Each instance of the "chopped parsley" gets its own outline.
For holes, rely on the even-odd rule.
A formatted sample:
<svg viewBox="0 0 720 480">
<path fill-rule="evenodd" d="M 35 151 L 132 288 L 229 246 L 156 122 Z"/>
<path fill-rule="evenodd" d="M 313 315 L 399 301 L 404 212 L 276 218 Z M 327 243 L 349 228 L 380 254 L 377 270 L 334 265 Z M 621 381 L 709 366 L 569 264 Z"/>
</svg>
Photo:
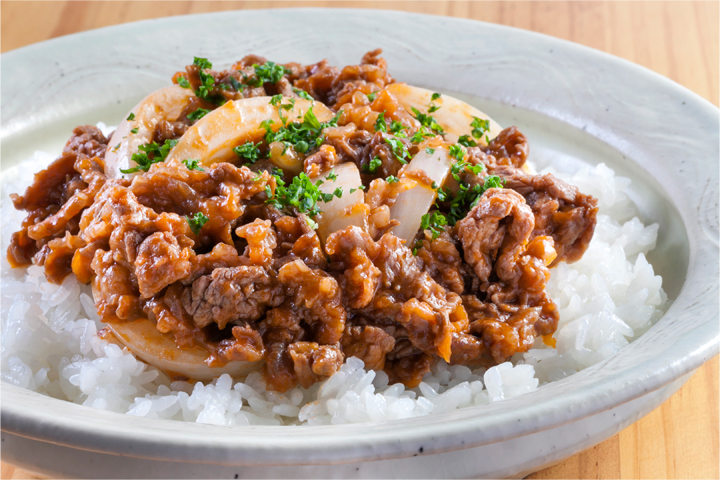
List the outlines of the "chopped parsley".
<svg viewBox="0 0 720 480">
<path fill-rule="evenodd" d="M 483 185 L 476 184 L 471 187 L 461 184 L 458 191 L 453 198 L 447 216 L 448 224 L 453 225 L 458 221 L 464 218 L 471 209 L 477 205 L 482 195 L 490 188 L 503 188 L 504 180 L 493 174 L 492 176 L 485 177 Z"/>
<path fill-rule="evenodd" d="M 436 92 L 431 95 L 431 99 L 429 104 L 428 107 L 428 113 L 433 113 L 441 108 L 441 106 L 436 106 L 433 102 L 441 97 L 441 94 Z"/>
<path fill-rule="evenodd" d="M 363 185 L 360 186 L 356 188 L 351 188 L 349 192 L 351 194 L 358 190 L 365 190 L 365 186 Z M 340 188 L 338 187 L 339 188 L 335 190 L 337 190 Z"/>
<path fill-rule="evenodd" d="M 238 92 L 242 92 L 244 88 L 244 85 L 240 83 L 237 79 L 232 76 L 228 76 L 228 80 L 233 88 Z"/>
<path fill-rule="evenodd" d="M 131 133 L 136 134 L 137 134 L 139 130 L 138 129 L 136 126 L 135 128 L 131 129 Z"/>
<path fill-rule="evenodd" d="M 220 105 L 225 102 L 225 98 L 220 95 L 210 95 L 215 85 L 215 80 L 213 76 L 205 72 L 206 69 L 212 69 L 212 63 L 205 58 L 199 57 L 194 57 L 193 65 L 198 66 L 198 73 L 200 78 L 201 84 L 195 91 L 196 96 L 212 103 Z"/>
<path fill-rule="evenodd" d="M 415 114 L 415 118 L 420 122 L 422 126 L 429 128 L 431 130 L 441 134 L 444 132 L 443 128 L 436 122 L 435 118 L 427 114 L 422 113 L 414 107 L 411 107 L 412 112 Z"/>
<path fill-rule="evenodd" d="M 435 182 L 433 182 L 432 188 L 436 190 L 437 194 L 437 201 L 443 202 L 446 201 L 449 197 L 449 192 L 441 186 L 439 188 Z"/>
<path fill-rule="evenodd" d="M 190 170 L 193 170 L 204 171 L 204 169 L 198 165 L 199 160 L 193 159 L 186 159 L 181 162 Z"/>
<path fill-rule="evenodd" d="M 333 170 L 328 173 L 327 178 L 332 181 L 336 181 L 338 177 L 336 173 Z"/>
<path fill-rule="evenodd" d="M 193 112 L 189 113 L 187 116 L 188 119 L 194 121 L 198 120 L 203 117 L 209 113 L 210 113 L 210 110 L 205 109 L 201 108 L 199 108 Z"/>
<path fill-rule="evenodd" d="M 187 216 L 185 217 L 189 225 L 192 232 L 196 235 L 198 235 L 203 226 L 209 221 L 209 217 L 208 217 L 201 212 L 198 212 L 191 216 Z"/>
<path fill-rule="evenodd" d="M 268 144 L 275 142 L 282 142 L 286 148 L 291 146 L 298 152 L 305 153 L 312 149 L 319 147 L 322 143 L 323 139 L 321 134 L 323 129 L 329 127 L 337 127 L 337 122 L 343 111 L 339 111 L 334 118 L 327 122 L 321 123 L 315 115 L 311 106 L 305 114 L 303 118 L 303 122 L 297 122 L 289 123 L 279 129 L 275 132 L 272 131 L 271 126 L 274 122 L 271 120 L 267 120 L 261 123 L 261 127 L 266 130 L 265 139 Z"/>
<path fill-rule="evenodd" d="M 474 138 L 480 138 L 490 129 L 490 125 L 489 120 L 483 120 L 477 117 L 473 117 L 473 120 L 470 125 L 473 129 L 471 133 Z"/>
<path fill-rule="evenodd" d="M 460 145 L 454 144 L 456 145 L 451 145 L 449 149 L 449 154 L 450 156 L 455 158 L 459 161 L 462 162 L 465 155 L 465 151 Z"/>
<path fill-rule="evenodd" d="M 470 163 L 465 161 L 461 161 L 453 164 L 452 163 L 450 172 L 457 181 L 461 180 L 459 174 L 467 170 L 476 175 L 480 173 L 485 167 L 481 164 L 473 165 Z"/>
<path fill-rule="evenodd" d="M 375 156 L 370 162 L 362 166 L 362 171 L 365 172 L 371 173 L 375 173 L 382 163 L 381 159 L 379 157 Z"/>
<path fill-rule="evenodd" d="M 410 157 L 410 153 L 404 143 L 400 140 L 396 138 L 390 137 L 384 137 L 384 141 L 390 146 L 393 154 L 396 159 L 402 164 L 406 164 L 408 163 L 407 159 Z"/>
<path fill-rule="evenodd" d="M 233 150 L 237 156 L 246 160 L 251 164 L 255 163 L 260 157 L 260 151 L 257 146 L 260 145 L 260 142 L 256 145 L 252 142 L 248 142 L 242 145 L 234 147 Z"/>
<path fill-rule="evenodd" d="M 389 175 L 385 180 L 388 184 L 395 183 L 396 183 L 400 180 L 398 178 L 392 175 Z"/>
<path fill-rule="evenodd" d="M 177 80 L 178 85 L 183 88 L 191 88 L 191 85 L 187 78 L 184 76 L 179 76 Z"/>
<path fill-rule="evenodd" d="M 464 136 L 460 136 L 458 140 L 458 144 L 462 145 L 469 148 L 469 147 L 473 147 L 477 146 L 477 144 L 471 137 L 467 135 L 462 135 Z"/>
<path fill-rule="evenodd" d="M 273 195 L 270 186 L 266 187 L 266 192 L 269 198 L 266 202 L 278 209 L 291 213 L 302 213 L 312 217 L 322 212 L 318 206 L 318 202 L 329 202 L 333 197 L 342 198 L 342 188 L 338 187 L 331 193 L 323 193 L 318 187 L 325 182 L 321 179 L 314 182 L 303 172 L 294 177 L 290 184 L 286 184 L 280 176 L 274 174 L 276 179 L 277 185 Z"/>
<path fill-rule="evenodd" d="M 301 90 L 297 88 L 293 88 L 293 92 L 301 98 L 312 102 L 314 101 L 313 97 L 309 95 L 306 91 Z"/>
<path fill-rule="evenodd" d="M 377 132 L 387 132 L 387 127 L 384 116 L 385 112 L 384 111 L 380 113 L 379 114 L 374 125 L 376 133 Z"/>
<path fill-rule="evenodd" d="M 139 152 L 132 155 L 132 161 L 136 163 L 136 166 L 125 170 L 121 169 L 120 171 L 124 174 L 128 174 L 143 171 L 147 172 L 152 164 L 164 161 L 173 147 L 178 143 L 178 140 L 165 140 L 164 144 L 161 146 L 154 142 L 138 146 Z"/>
<path fill-rule="evenodd" d="M 131 112 L 127 118 L 128 121 L 131 121 L 135 119 L 135 114 Z"/>
<path fill-rule="evenodd" d="M 247 80 L 248 84 L 254 87 L 259 87 L 266 83 L 270 83 L 275 84 L 287 73 L 291 72 L 281 65 L 277 65 L 273 62 L 269 61 L 262 65 L 254 64 L 252 66 L 255 72 L 255 77 Z"/>
<path fill-rule="evenodd" d="M 423 126 L 422 125 L 410 139 L 412 143 L 420 143 L 426 138 L 435 136 L 435 134 L 427 131 L 426 127 Z"/>
<path fill-rule="evenodd" d="M 367 94 L 367 98 L 368 98 L 370 102 L 372 102 L 376 99 L 378 92 L 373 92 L 369 94 Z"/>
<path fill-rule="evenodd" d="M 435 149 L 428 147 L 426 147 L 425 152 L 428 154 L 433 155 L 435 151 Z"/>
<path fill-rule="evenodd" d="M 270 105 L 277 107 L 277 111 L 280 118 L 284 125 L 287 123 L 287 118 L 282 116 L 282 110 L 290 111 L 294 107 L 295 103 L 295 99 L 293 98 L 290 99 L 291 104 L 282 104 L 283 96 L 282 94 L 278 94 L 271 97 Z"/>
<path fill-rule="evenodd" d="M 197 66 L 200 69 L 211 69 L 212 67 L 212 63 L 206 58 L 198 57 L 194 57 L 193 65 Z"/>
<path fill-rule="evenodd" d="M 421 221 L 421 228 L 424 230 L 430 230 L 432 234 L 432 240 L 438 238 L 448 224 L 448 220 L 441 212 L 436 211 L 431 214 L 426 214 L 422 216 Z"/>
<path fill-rule="evenodd" d="M 391 133 L 396 136 L 402 138 L 407 138 L 407 136 L 403 131 L 403 130 L 408 128 L 398 121 L 394 119 L 391 123 L 390 128 L 390 133 Z"/>
</svg>

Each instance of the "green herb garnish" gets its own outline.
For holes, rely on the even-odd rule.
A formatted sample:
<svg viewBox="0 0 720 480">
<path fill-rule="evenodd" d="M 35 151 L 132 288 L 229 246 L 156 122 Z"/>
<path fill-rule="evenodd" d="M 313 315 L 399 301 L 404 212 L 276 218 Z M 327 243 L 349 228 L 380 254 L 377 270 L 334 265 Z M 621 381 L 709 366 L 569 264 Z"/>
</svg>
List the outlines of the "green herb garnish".
<svg viewBox="0 0 720 480">
<path fill-rule="evenodd" d="M 293 92 L 301 98 L 313 102 L 314 98 L 311 96 L 305 91 L 301 90 L 297 88 L 293 88 Z"/>
<path fill-rule="evenodd" d="M 364 172 L 371 173 L 375 173 L 380 166 L 382 165 L 382 161 L 379 157 L 375 156 L 374 158 L 370 160 L 370 162 L 364 165 L 363 165 L 361 170 Z"/>
<path fill-rule="evenodd" d="M 209 221 L 209 217 L 208 217 L 201 212 L 199 212 L 189 217 L 187 216 L 185 217 L 189 225 L 192 232 L 196 235 L 198 235 L 203 226 Z"/>
<path fill-rule="evenodd" d="M 189 113 L 187 116 L 188 119 L 194 121 L 198 120 L 203 117 L 209 113 L 210 113 L 210 110 L 205 109 L 201 108 L 199 108 L 193 112 Z"/>
<path fill-rule="evenodd" d="M 433 102 L 441 97 L 441 93 L 433 93 L 431 96 L 431 100 L 428 106 L 428 113 L 433 113 L 441 108 L 441 106 L 436 106 Z"/>
<path fill-rule="evenodd" d="M 247 80 L 248 84 L 254 87 L 259 87 L 266 83 L 276 84 L 286 73 L 291 73 L 286 68 L 281 65 L 277 65 L 273 62 L 269 61 L 262 65 L 254 64 L 252 66 L 255 72 L 255 77 Z"/>
<path fill-rule="evenodd" d="M 206 58 L 198 57 L 194 57 L 193 65 L 197 66 L 200 69 L 211 69 L 212 67 L 212 63 Z"/>
<path fill-rule="evenodd" d="M 193 159 L 186 159 L 181 162 L 190 170 L 193 170 L 204 171 L 204 169 L 198 165 L 199 160 Z"/>
<path fill-rule="evenodd" d="M 273 142 L 282 142 L 287 149 L 291 145 L 297 152 L 304 153 L 321 145 L 323 140 L 322 135 L 322 129 L 329 127 L 337 127 L 337 122 L 343 111 L 339 111 L 334 118 L 327 122 L 321 123 L 315 115 L 311 106 L 305 113 L 302 122 L 297 122 L 289 123 L 279 129 L 274 133 L 269 125 L 273 124 L 272 120 L 267 120 L 261 123 L 261 127 L 266 130 L 265 141 L 269 144 Z"/>
<path fill-rule="evenodd" d="M 136 126 L 135 128 L 131 129 L 131 133 L 136 134 L 137 134 L 139 130 L 138 129 Z"/>
<path fill-rule="evenodd" d="M 481 164 L 474 165 L 468 162 L 463 160 L 464 161 L 457 162 L 451 165 L 451 169 L 450 171 L 452 175 L 457 181 L 461 180 L 459 174 L 465 171 L 469 171 L 476 175 L 484 170 L 484 166 Z"/>
<path fill-rule="evenodd" d="M 385 137 L 384 140 L 386 143 L 390 145 L 393 154 L 396 159 L 402 164 L 408 164 L 407 159 L 411 156 L 407 148 L 403 142 L 396 138 L 390 137 Z"/>
<path fill-rule="evenodd" d="M 436 211 L 431 214 L 426 214 L 422 216 L 421 221 L 421 228 L 424 230 L 430 230 L 432 234 L 432 238 L 433 240 L 439 237 L 441 233 L 445 230 L 445 226 L 448 224 L 448 220 L 441 212 Z"/>
<path fill-rule="evenodd" d="M 244 85 L 242 84 L 236 79 L 232 76 L 231 76 L 227 78 L 233 88 L 238 92 L 242 92 L 244 88 Z"/>
<path fill-rule="evenodd" d="M 333 197 L 342 198 L 342 188 L 338 187 L 331 193 L 323 193 L 318 187 L 324 183 L 321 179 L 314 182 L 303 172 L 294 177 L 291 183 L 287 185 L 279 176 L 275 176 L 277 185 L 273 196 L 269 186 L 266 189 L 269 199 L 265 202 L 279 209 L 291 213 L 302 213 L 313 217 L 321 212 L 317 202 L 329 202 Z"/>
<path fill-rule="evenodd" d="M 470 125 L 473 129 L 471 133 L 474 138 L 480 138 L 488 131 L 490 127 L 489 120 L 483 120 L 477 117 L 473 117 L 473 120 Z"/>
<path fill-rule="evenodd" d="M 379 113 L 374 126 L 376 132 L 387 132 L 387 126 L 385 120 L 385 115 L 384 117 L 385 112 L 384 111 L 380 113 Z"/>
<path fill-rule="evenodd" d="M 128 174 L 143 171 L 147 172 L 152 164 L 164 161 L 173 147 L 178 143 L 178 140 L 165 140 L 164 144 L 161 146 L 154 142 L 138 146 L 139 152 L 132 155 L 132 161 L 138 165 L 129 169 L 119 170 L 124 174 Z"/>
<path fill-rule="evenodd" d="M 202 84 L 194 91 L 197 97 L 219 105 L 223 104 L 225 102 L 225 98 L 220 95 L 211 95 L 210 93 L 214 88 L 215 84 L 215 80 L 213 76 L 205 72 L 204 70 L 212 68 L 212 63 L 205 58 L 199 57 L 194 57 L 193 65 L 198 66 L 198 73 Z"/>
<path fill-rule="evenodd" d="M 464 136 L 460 136 L 458 140 L 458 144 L 462 145 L 468 148 L 477 146 L 477 144 L 471 137 L 467 135 L 462 135 Z"/>
<path fill-rule="evenodd" d="M 422 113 L 414 107 L 411 107 L 412 112 L 415 114 L 415 118 L 421 123 L 421 125 L 426 127 L 433 131 L 437 132 L 441 134 L 445 132 L 443 129 L 436 121 L 432 116 Z"/>
<path fill-rule="evenodd" d="M 135 119 L 135 114 L 131 112 L 127 118 L 128 121 L 131 121 Z"/>
<path fill-rule="evenodd" d="M 390 133 L 398 137 L 403 138 L 407 138 L 407 136 L 403 131 L 403 130 L 408 128 L 400 123 L 399 121 L 395 120 L 394 119 L 391 123 L 390 128 Z"/>
<path fill-rule="evenodd" d="M 427 131 L 426 127 L 423 126 L 422 125 L 410 139 L 412 143 L 420 143 L 426 138 L 435 136 L 435 134 Z"/>
<path fill-rule="evenodd" d="M 504 180 L 497 176 L 493 175 L 485 177 L 483 185 L 476 184 L 471 187 L 461 184 L 458 190 L 453 197 L 447 217 L 448 223 L 452 226 L 458 221 L 464 218 L 471 209 L 477 205 L 482 195 L 490 188 L 503 188 Z"/>
<path fill-rule="evenodd" d="M 260 157 L 260 151 L 257 147 L 257 145 L 260 145 L 260 141 L 256 146 L 253 142 L 248 142 L 242 145 L 234 147 L 233 150 L 237 156 L 246 160 L 251 164 L 255 163 Z"/>
<path fill-rule="evenodd" d="M 464 155 L 465 157 L 465 151 L 460 145 L 454 144 L 456 145 L 451 145 L 449 149 L 449 154 L 450 156 L 455 158 L 459 161 L 463 161 Z"/>
<path fill-rule="evenodd" d="M 191 88 L 191 85 L 187 78 L 183 76 L 179 76 L 177 80 L 178 85 L 183 88 Z"/>
<path fill-rule="evenodd" d="M 396 177 L 392 175 L 389 175 L 385 180 L 388 184 L 395 183 L 399 181 L 400 180 Z"/>
<path fill-rule="evenodd" d="M 369 94 L 367 94 L 367 98 L 368 98 L 370 102 L 372 102 L 376 99 L 378 92 L 373 92 Z"/>
</svg>

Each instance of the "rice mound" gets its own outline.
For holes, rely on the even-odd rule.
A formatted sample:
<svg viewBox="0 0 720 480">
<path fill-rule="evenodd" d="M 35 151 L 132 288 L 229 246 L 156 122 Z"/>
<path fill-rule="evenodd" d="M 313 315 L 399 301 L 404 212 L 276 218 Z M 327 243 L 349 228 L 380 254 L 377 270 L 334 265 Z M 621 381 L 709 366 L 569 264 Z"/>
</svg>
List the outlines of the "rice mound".
<svg viewBox="0 0 720 480">
<path fill-rule="evenodd" d="M 626 193 L 631 182 L 603 164 L 573 173 L 545 169 L 599 199 L 600 208 L 594 237 L 582 260 L 570 265 L 562 263 L 552 270 L 547 289 L 559 308 L 560 316 L 555 349 L 548 347 L 539 339 L 531 350 L 497 366 L 472 370 L 465 366 L 451 366 L 441 360 L 415 389 L 407 389 L 401 384 L 389 385 L 385 372 L 366 371 L 362 361 L 350 357 L 333 377 L 308 389 L 298 387 L 282 394 L 266 390 L 261 374 L 254 372 L 238 383 L 227 374 L 208 384 L 171 381 L 164 373 L 136 359 L 130 352 L 97 337 L 97 331 L 103 327 L 95 310 L 89 285 L 82 285 L 70 274 L 60 286 L 47 282 L 40 266 L 14 270 L 2 254 L 0 288 L 2 381 L 49 396 L 100 409 L 140 416 L 222 425 L 317 425 L 383 421 L 447 412 L 472 405 L 480 405 L 532 392 L 547 382 L 556 381 L 610 357 L 651 327 L 663 314 L 667 298 L 659 278 L 644 256 L 655 247 L 658 225 L 644 226 L 636 216 L 636 209 Z M 1 231 L 3 253 L 7 248 L 12 233 L 17 230 L 25 214 L 14 209 L 7 194 L 22 191 L 32 182 L 33 173 L 45 168 L 55 157 L 51 154 L 36 152 L 31 159 L 2 173 Z"/>
</svg>

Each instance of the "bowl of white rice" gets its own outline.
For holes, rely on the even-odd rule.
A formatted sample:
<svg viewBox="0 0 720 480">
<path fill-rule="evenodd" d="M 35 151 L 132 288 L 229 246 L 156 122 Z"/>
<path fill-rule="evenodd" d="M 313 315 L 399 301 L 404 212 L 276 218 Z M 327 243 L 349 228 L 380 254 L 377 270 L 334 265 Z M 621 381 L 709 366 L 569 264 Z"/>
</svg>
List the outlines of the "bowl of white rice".
<svg viewBox="0 0 720 480">
<path fill-rule="evenodd" d="M 592 242 L 580 262 L 553 267 L 547 290 L 561 311 L 554 349 L 541 342 L 508 362 L 488 369 L 438 363 L 416 389 L 390 384 L 386 373 L 366 370 L 361 360 L 350 358 L 333 377 L 308 389 L 298 387 L 282 394 L 267 390 L 259 372 L 238 380 L 224 375 L 208 383 L 178 382 L 96 335 L 101 327 L 89 288 L 70 276 L 60 285 L 48 283 L 40 266 L 13 270 L 3 255 L 0 290 L 2 329 L 2 435 L 4 460 L 47 476 L 177 478 L 204 477 L 520 477 L 598 443 L 650 412 L 677 390 L 699 366 L 718 352 L 718 109 L 689 91 L 639 66 L 590 49 L 534 33 L 470 21 L 394 12 L 304 9 L 194 15 L 135 23 L 67 36 L 2 55 L 2 248 L 24 217 L 13 209 L 7 194 L 23 192 L 35 173 L 55 159 L 71 129 L 78 124 L 117 125 L 126 111 L 144 94 L 162 86 L 189 56 L 205 55 L 226 66 L 250 51 L 281 61 L 311 62 L 326 56 L 332 64 L 344 64 L 381 45 L 394 78 L 464 99 L 504 125 L 517 125 L 530 139 L 530 162 L 538 172 L 551 172 L 599 200 L 598 224 Z"/>
</svg>

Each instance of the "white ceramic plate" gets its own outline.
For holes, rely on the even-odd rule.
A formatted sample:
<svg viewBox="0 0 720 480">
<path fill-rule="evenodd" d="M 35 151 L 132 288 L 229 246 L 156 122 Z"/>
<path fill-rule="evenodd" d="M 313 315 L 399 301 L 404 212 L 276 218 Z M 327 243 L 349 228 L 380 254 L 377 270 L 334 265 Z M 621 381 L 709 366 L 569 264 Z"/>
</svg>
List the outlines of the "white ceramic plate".
<svg viewBox="0 0 720 480">
<path fill-rule="evenodd" d="M 2 56 L 2 168 L 6 168 L 37 150 L 58 150 L 75 124 L 115 123 L 147 92 L 168 84 L 173 73 L 192 60 L 193 55 L 209 57 L 217 66 L 225 66 L 251 52 L 279 61 L 314 62 L 326 57 L 333 65 L 355 64 L 366 51 L 382 46 L 392 75 L 399 80 L 466 98 L 504 125 L 517 124 L 529 137 L 535 161 L 556 158 L 570 166 L 601 161 L 633 180 L 633 196 L 645 221 L 661 223 L 657 249 L 649 257 L 673 302 L 665 316 L 637 341 L 607 361 L 521 397 L 443 415 L 378 424 L 298 428 L 268 427 L 221 427 L 123 416 L 60 401 L 2 384 L 3 459 L 48 475 L 103 477 L 281 476 L 302 477 L 425 477 L 514 476 L 528 473 L 601 441 L 648 412 L 681 386 L 688 374 L 718 352 L 718 110 L 697 95 L 646 69 L 591 49 L 530 32 L 472 21 L 387 11 L 300 9 L 221 13 L 152 20 L 73 35 L 16 50 Z"/>
</svg>

